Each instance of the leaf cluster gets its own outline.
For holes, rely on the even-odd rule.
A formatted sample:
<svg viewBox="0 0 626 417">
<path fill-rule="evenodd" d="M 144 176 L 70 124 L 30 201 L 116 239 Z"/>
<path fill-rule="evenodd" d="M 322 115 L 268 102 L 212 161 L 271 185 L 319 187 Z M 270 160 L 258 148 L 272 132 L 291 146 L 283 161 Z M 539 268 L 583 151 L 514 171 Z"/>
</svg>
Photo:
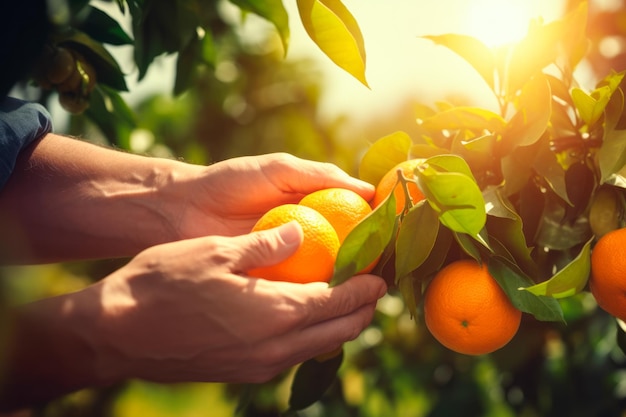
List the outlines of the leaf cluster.
<svg viewBox="0 0 626 417">
<path fill-rule="evenodd" d="M 86 0 L 63 0 L 53 4 L 51 26 L 44 42 L 54 48 L 64 47 L 80 53 L 96 71 L 98 84 L 88 98 L 84 115 L 97 126 L 111 143 L 123 142 L 137 125 L 136 116 L 119 93 L 128 91 L 126 75 L 115 58 L 109 51 L 110 46 L 131 46 L 138 81 L 142 81 L 157 57 L 177 53 L 173 95 L 179 95 L 188 90 L 200 72 L 206 69 L 214 70 L 221 59 L 228 53 L 232 40 L 236 35 L 236 25 L 225 21 L 219 9 L 219 2 L 199 0 L 105 0 L 116 5 L 121 15 L 130 22 L 132 33 L 127 33 L 118 20 Z M 297 0 L 301 22 L 312 40 L 328 58 L 365 85 L 365 49 L 362 35 L 355 19 L 340 0 Z M 264 1 L 258 0 L 231 0 L 230 3 L 240 9 L 243 18 L 252 13 L 267 21 L 275 27 L 286 55 L 289 45 L 290 35 L 288 15 L 281 0 Z M 39 59 L 28 76 L 35 79 L 46 64 L 45 59 Z"/>
<path fill-rule="evenodd" d="M 374 184 L 397 163 L 409 159 L 419 160 L 414 178 L 398 177 L 399 184 L 416 183 L 427 198 L 412 207 L 409 199 L 404 211 L 396 217 L 392 197 L 383 203 L 349 235 L 339 252 L 333 284 L 339 284 L 372 260 L 381 257 L 376 271 L 401 292 L 412 315 L 417 315 L 422 293 L 430 278 L 442 267 L 463 257 L 484 262 L 516 307 L 542 321 L 565 321 L 559 300 L 585 290 L 590 271 L 590 256 L 594 242 L 605 233 L 623 225 L 626 152 L 624 109 L 624 73 L 611 73 L 599 81 L 593 90 L 587 91 L 577 83 L 573 72 L 584 58 L 588 43 L 585 33 L 587 5 L 582 3 L 563 18 L 549 23 L 532 21 L 525 39 L 493 50 L 471 36 L 452 34 L 424 37 L 459 55 L 478 72 L 497 99 L 498 110 L 439 102 L 432 106 L 421 105 L 416 108 L 417 137 L 410 137 L 404 132 L 395 132 L 374 142 L 363 157 L 360 168 L 361 178 Z"/>
</svg>

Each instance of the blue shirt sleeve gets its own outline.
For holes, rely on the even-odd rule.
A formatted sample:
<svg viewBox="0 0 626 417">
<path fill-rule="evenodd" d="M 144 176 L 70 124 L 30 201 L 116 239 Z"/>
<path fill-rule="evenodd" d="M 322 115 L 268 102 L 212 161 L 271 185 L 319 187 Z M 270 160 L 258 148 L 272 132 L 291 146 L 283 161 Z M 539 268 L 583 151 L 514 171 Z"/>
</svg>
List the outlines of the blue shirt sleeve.
<svg viewBox="0 0 626 417">
<path fill-rule="evenodd" d="M 52 131 L 52 126 L 51 117 L 48 111 L 40 104 L 28 102 L 9 97 L 0 100 L 0 189 L 3 188 L 14 169 L 18 155 L 24 148 L 37 139 Z"/>
</svg>

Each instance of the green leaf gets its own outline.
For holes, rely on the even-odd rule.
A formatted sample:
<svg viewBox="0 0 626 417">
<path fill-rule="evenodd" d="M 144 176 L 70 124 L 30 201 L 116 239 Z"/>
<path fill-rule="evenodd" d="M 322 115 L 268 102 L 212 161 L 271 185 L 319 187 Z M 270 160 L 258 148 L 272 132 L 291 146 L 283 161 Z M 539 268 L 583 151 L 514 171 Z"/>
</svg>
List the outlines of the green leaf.
<svg viewBox="0 0 626 417">
<path fill-rule="evenodd" d="M 429 256 L 437 237 L 439 227 L 437 214 L 429 205 L 422 201 L 412 208 L 408 212 L 404 217 L 401 224 L 396 242 L 396 257 L 395 261 L 396 283 L 403 277 L 408 275 L 422 264 Z"/>
<path fill-rule="evenodd" d="M 505 131 L 503 133 L 501 154 L 506 155 L 512 150 L 519 146 L 526 146 L 531 145 L 538 141 L 545 131 L 550 120 L 552 97 L 549 83 L 543 74 L 538 74 L 527 83 L 522 90 L 518 99 L 518 109 L 516 113 L 507 124 Z"/>
<path fill-rule="evenodd" d="M 118 6 L 120 13 L 125 14 L 125 4 L 126 0 L 115 0 Z"/>
<path fill-rule="evenodd" d="M 442 130 L 463 129 L 481 132 L 482 133 L 486 130 L 490 132 L 502 132 L 507 122 L 498 114 L 486 109 L 475 107 L 454 107 L 443 111 L 423 120 L 421 127 L 431 130 Z"/>
<path fill-rule="evenodd" d="M 70 12 L 72 16 L 79 15 L 88 5 L 90 0 L 70 0 L 66 2 L 69 7 L 70 11 Z"/>
<path fill-rule="evenodd" d="M 201 53 L 202 61 L 207 64 L 214 68 L 217 61 L 217 57 L 218 53 L 216 44 L 211 32 L 207 31 L 202 39 Z"/>
<path fill-rule="evenodd" d="M 565 173 L 566 188 L 571 206 L 565 207 L 566 213 L 563 221 L 574 221 L 588 209 L 593 192 L 597 185 L 596 180 L 595 173 L 587 163 L 582 161 L 578 161 L 569 165 Z"/>
<path fill-rule="evenodd" d="M 471 138 L 467 138 L 468 135 L 464 132 L 460 132 L 453 140 L 451 148 L 451 152 L 460 156 L 468 162 L 468 164 L 474 167 L 487 167 L 491 162 L 493 157 L 493 153 L 497 143 L 499 134 L 488 134 Z"/>
<path fill-rule="evenodd" d="M 495 236 L 490 234 L 489 236 L 490 242 L 490 246 L 492 249 L 492 256 L 498 256 L 510 263 L 519 267 L 516 262 L 515 258 L 509 250 L 509 248 Z M 481 259 L 477 259 L 477 261 L 481 262 Z M 528 275 L 526 271 L 523 272 Z"/>
<path fill-rule="evenodd" d="M 438 231 L 434 245 L 428 257 L 412 274 L 415 277 L 426 278 L 440 270 L 446 259 L 452 243 L 454 234 L 450 230 L 439 223 L 438 226 Z"/>
<path fill-rule="evenodd" d="M 430 157 L 435 156 L 442 154 L 449 154 L 451 150 L 437 147 L 433 144 L 429 144 L 417 143 L 419 144 L 414 144 L 410 147 L 408 159 L 426 159 Z"/>
<path fill-rule="evenodd" d="M 347 236 L 339 249 L 334 270 L 334 274 L 330 282 L 330 286 L 336 286 L 344 282 L 369 265 L 381 255 L 393 237 L 396 214 L 396 203 L 394 193 L 390 193 L 387 199 L 355 227 Z"/>
<path fill-rule="evenodd" d="M 418 299 L 421 298 L 421 292 L 415 288 L 416 286 L 416 280 L 413 276 L 409 275 L 399 279 L 397 284 L 400 292 L 403 298 L 405 304 L 411 316 L 416 318 L 417 314 Z M 419 281 L 417 284 L 419 285 Z"/>
<path fill-rule="evenodd" d="M 98 83 L 106 85 L 119 91 L 128 91 L 124 75 L 119 65 L 115 59 L 103 45 L 82 31 L 74 30 L 69 30 L 55 35 L 55 41 L 60 44 L 66 45 L 83 54 L 96 71 Z"/>
<path fill-rule="evenodd" d="M 408 134 L 402 131 L 398 131 L 379 139 L 370 146 L 361 160 L 359 168 L 359 178 L 372 184 L 376 185 L 385 174 L 399 163 L 406 160 L 412 143 L 411 139 Z"/>
<path fill-rule="evenodd" d="M 575 258 L 567 265 L 559 271 L 550 279 L 523 289 L 536 295 L 549 296 L 555 298 L 559 298 L 568 297 L 576 294 L 583 290 L 587 282 L 591 268 L 591 243 L 593 239 L 590 239 L 583 247 L 579 255 Z"/>
<path fill-rule="evenodd" d="M 464 159 L 455 155 L 437 155 L 427 159 L 425 162 L 432 167 L 434 167 L 440 171 L 450 172 L 454 172 L 462 174 L 466 176 L 475 181 L 475 179 L 471 170 L 471 169 Z"/>
<path fill-rule="evenodd" d="M 532 248 L 528 247 L 523 228 L 523 219 L 516 211 L 510 201 L 503 196 L 501 187 L 493 187 L 484 193 L 487 208 L 489 206 L 487 221 L 487 228 L 489 232 L 489 236 L 495 238 L 504 245 L 513 258 L 524 270 L 534 272 L 534 263 L 531 256 Z"/>
<path fill-rule="evenodd" d="M 614 73 L 604 79 L 595 90 L 588 94 L 581 89 L 576 87 L 572 91 L 572 98 L 581 118 L 589 126 L 593 126 L 603 115 L 613 95 L 617 90 L 625 74 L 623 73 Z"/>
<path fill-rule="evenodd" d="M 550 89 L 553 96 L 559 99 L 564 103 L 569 106 L 573 106 L 570 90 L 569 84 L 567 84 L 565 80 L 560 77 L 548 74 L 542 74 L 546 79 L 550 86 Z"/>
<path fill-rule="evenodd" d="M 576 108 L 578 111 L 579 115 L 584 122 L 589 125 L 591 121 L 594 117 L 594 110 L 596 107 L 596 100 L 580 88 L 574 87 L 572 91 L 571 95 Z M 601 113 L 600 111 L 597 115 L 598 118 Z"/>
<path fill-rule="evenodd" d="M 231 0 L 229 1 L 244 10 L 253 13 L 267 20 L 275 26 L 281 39 L 285 55 L 287 53 L 290 39 L 290 33 L 288 15 L 281 0 Z"/>
<path fill-rule="evenodd" d="M 439 45 L 445 46 L 457 54 L 472 66 L 480 75 L 492 90 L 494 86 L 495 61 L 493 52 L 483 43 L 479 40 L 471 36 L 458 34 L 446 34 L 434 36 L 422 36 L 430 40 Z"/>
<path fill-rule="evenodd" d="M 420 175 L 420 185 L 427 189 L 428 202 L 438 211 L 441 222 L 455 232 L 467 233 L 471 236 L 476 237 L 484 225 L 486 218 L 484 204 L 480 190 L 474 181 L 464 175 L 456 173 L 438 173 L 425 169 Z"/>
<path fill-rule="evenodd" d="M 470 238 L 467 234 L 463 233 L 453 233 L 454 238 L 463 252 L 478 262 L 481 262 L 482 259 L 480 250 L 476 245 L 474 240 Z"/>
<path fill-rule="evenodd" d="M 132 16 L 133 32 L 135 41 L 134 56 L 138 69 L 138 79 L 142 80 L 154 58 L 162 54 L 179 52 L 189 41 L 192 37 L 197 35 L 197 28 L 201 26 L 200 15 L 197 10 L 196 0 L 161 1 L 157 0 L 143 0 L 143 3 L 127 2 Z"/>
<path fill-rule="evenodd" d="M 596 97 L 600 95 L 596 93 L 596 90 L 603 90 L 606 86 L 609 95 L 614 94 L 619 88 L 624 80 L 625 74 L 626 76 L 626 71 L 615 72 L 614 70 L 611 70 L 609 74 L 599 81 L 596 88 L 592 94 L 592 96 Z"/>
<path fill-rule="evenodd" d="M 608 95 L 609 89 L 608 87 L 603 87 L 601 91 L 595 90 L 599 93 L 597 99 L 586 93 L 582 89 L 575 87 L 572 91 L 572 98 L 581 118 L 587 125 L 591 126 L 595 124 L 603 114 L 605 108 L 608 103 L 610 96 Z"/>
<path fill-rule="evenodd" d="M 129 45 L 133 44 L 133 39 L 123 30 L 118 21 L 111 17 L 103 11 L 88 5 L 85 19 L 75 26 L 88 34 L 95 40 L 104 43 L 114 45 Z"/>
<path fill-rule="evenodd" d="M 450 155 L 428 158 L 425 163 L 419 166 L 417 170 L 418 182 L 429 203 L 439 215 L 440 221 L 447 227 L 454 231 L 468 234 L 478 240 L 482 241 L 478 235 L 485 224 L 486 218 L 485 206 L 481 191 L 473 178 L 469 169 L 461 158 Z M 445 165 L 457 172 L 441 171 Z M 434 164 L 429 164 L 432 159 Z"/>
<path fill-rule="evenodd" d="M 571 201 L 570 201 L 565 180 L 565 171 L 559 162 L 554 152 L 551 150 L 549 141 L 543 140 L 534 147 L 534 159 L 532 163 L 532 166 L 536 173 L 542 176 L 552 191 L 564 201 L 570 205 L 572 205 Z"/>
<path fill-rule="evenodd" d="M 557 60 L 559 48 L 559 43 L 564 39 L 564 27 L 561 21 L 556 21 L 546 25 L 536 22 L 531 26 L 526 37 L 514 46 L 511 52 L 506 76 L 507 84 L 507 96 L 512 97 L 533 77 L 543 70 L 547 66 Z"/>
<path fill-rule="evenodd" d="M 129 139 L 131 133 L 137 126 L 135 114 L 115 89 L 110 88 L 99 84 L 93 91 L 90 97 L 90 105 L 85 112 L 85 116 L 95 124 L 99 128 L 110 143 L 127 150 L 130 149 Z"/>
<path fill-rule="evenodd" d="M 191 84 L 194 77 L 196 66 L 200 60 L 202 53 L 202 41 L 197 36 L 193 36 L 186 46 L 180 51 L 177 59 L 176 70 L 176 75 L 174 89 L 174 95 L 179 95 L 188 89 Z"/>
<path fill-rule="evenodd" d="M 537 152 L 541 145 L 542 141 L 539 141 L 532 145 L 521 147 L 517 147 L 507 154 L 502 156 L 500 163 L 502 175 L 504 179 L 504 195 L 509 196 L 516 193 L 526 186 L 531 175 L 534 174 L 532 163 L 537 156 Z"/>
<path fill-rule="evenodd" d="M 551 297 L 539 296 L 527 291 L 518 290 L 520 288 L 532 285 L 532 281 L 526 276 L 514 265 L 499 256 L 494 256 L 489 259 L 488 266 L 489 272 L 499 284 L 516 308 L 526 313 L 533 315 L 537 320 L 544 321 L 564 322 L 563 312 L 557 300 Z"/>
<path fill-rule="evenodd" d="M 562 38 L 563 52 L 569 59 L 570 68 L 575 68 L 578 64 L 587 54 L 589 47 L 589 40 L 587 36 L 588 1 L 580 1 L 577 8 L 574 8 L 561 20 L 564 27 Z"/>
<path fill-rule="evenodd" d="M 321 362 L 315 359 L 311 359 L 301 364 L 296 371 L 291 387 L 291 391 L 288 403 L 290 411 L 301 410 L 308 407 L 320 399 L 336 379 L 338 371 L 343 361 L 343 350 L 340 354 L 332 358 Z"/>
<path fill-rule="evenodd" d="M 578 245 L 586 242 L 591 237 L 591 231 L 586 217 L 579 217 L 572 221 L 563 221 L 566 214 L 566 208 L 561 201 L 548 194 L 545 199 L 545 203 L 542 214 L 539 220 L 538 228 L 533 241 L 539 246 L 554 250 L 568 251 Z"/>
<path fill-rule="evenodd" d="M 626 130 L 615 130 L 611 132 L 605 132 L 605 136 L 601 147 L 598 152 L 598 164 L 600 168 L 601 176 L 601 183 L 610 183 L 616 177 L 618 173 L 626 164 Z"/>
<path fill-rule="evenodd" d="M 315 43 L 334 63 L 357 79 L 364 85 L 368 86 L 365 75 L 366 56 L 363 38 L 358 24 L 347 8 L 338 0 L 297 0 L 298 10 L 304 27 L 309 36 Z"/>
<path fill-rule="evenodd" d="M 624 93 L 618 84 L 605 109 L 605 125 L 603 131 L 603 141 L 597 155 L 601 176 L 601 183 L 614 184 L 618 184 L 622 183 L 620 172 L 626 164 L 626 134 L 624 128 L 626 125 L 626 112 L 624 112 Z M 624 73 L 610 75 L 601 83 L 613 86 L 624 81 Z"/>
<path fill-rule="evenodd" d="M 604 129 L 606 133 L 617 129 L 622 129 L 625 127 L 626 117 L 626 112 L 624 112 L 624 91 L 619 87 L 612 95 L 605 109 L 605 124 Z"/>
</svg>

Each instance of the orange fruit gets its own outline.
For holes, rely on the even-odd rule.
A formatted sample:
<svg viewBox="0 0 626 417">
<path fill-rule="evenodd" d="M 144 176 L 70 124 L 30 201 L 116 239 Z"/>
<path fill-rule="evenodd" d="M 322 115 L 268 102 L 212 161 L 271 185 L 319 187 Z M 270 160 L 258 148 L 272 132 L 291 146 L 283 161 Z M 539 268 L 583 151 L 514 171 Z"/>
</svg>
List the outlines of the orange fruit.
<svg viewBox="0 0 626 417">
<path fill-rule="evenodd" d="M 336 231 L 341 244 L 356 225 L 372 212 L 372 208 L 366 200 L 357 193 L 351 190 L 339 188 L 329 188 L 313 192 L 302 198 L 299 204 L 312 208 L 319 212 L 329 221 Z M 376 266 L 378 259 L 377 259 L 358 273 L 368 273 Z"/>
<path fill-rule="evenodd" d="M 372 207 L 376 209 L 393 191 L 396 201 L 396 214 L 400 214 L 404 210 L 405 202 L 405 194 L 402 185 L 398 180 L 398 176 L 397 172 L 399 168 L 406 179 L 414 179 L 414 168 L 424 160 L 422 159 L 411 159 L 400 163 L 386 173 L 381 179 L 376 187 L 375 195 L 372 201 Z M 409 182 L 407 186 L 412 203 L 415 204 L 424 199 L 424 195 L 414 182 Z"/>
<path fill-rule="evenodd" d="M 302 198 L 299 204 L 312 208 L 322 214 L 331 224 L 337 233 L 340 243 L 342 243 L 351 230 L 364 218 L 369 214 L 372 210 L 368 202 L 357 193 L 348 189 L 336 188 L 329 188 L 316 191 Z"/>
<path fill-rule="evenodd" d="M 324 216 L 312 208 L 295 204 L 285 204 L 273 208 L 266 212 L 257 222 L 253 228 L 252 232 L 270 229 L 295 220 L 300 224 L 303 230 L 303 240 L 297 251 L 288 258 L 277 264 L 269 266 L 254 268 L 247 273 L 252 276 L 278 281 L 286 281 L 300 283 L 317 282 L 315 281 L 327 282 L 331 279 L 338 250 L 340 245 L 338 236 L 333 227 Z"/>
<path fill-rule="evenodd" d="M 424 316 L 426 325 L 430 332 L 441 344 L 454 351 L 469 355 L 478 355 L 490 353 L 506 345 L 517 332 L 521 321 L 521 311 L 515 308 L 499 285 L 489 273 L 486 265 L 481 265 L 473 260 L 459 260 L 449 264 L 439 271 L 427 287 L 424 297 Z"/>
<path fill-rule="evenodd" d="M 590 290 L 600 307 L 611 315 L 626 321 L 626 253 L 623 248 L 626 247 L 626 228 L 621 228 L 609 232 L 603 235 L 597 242 L 592 250 L 591 259 L 591 274 L 589 282 Z"/>
</svg>

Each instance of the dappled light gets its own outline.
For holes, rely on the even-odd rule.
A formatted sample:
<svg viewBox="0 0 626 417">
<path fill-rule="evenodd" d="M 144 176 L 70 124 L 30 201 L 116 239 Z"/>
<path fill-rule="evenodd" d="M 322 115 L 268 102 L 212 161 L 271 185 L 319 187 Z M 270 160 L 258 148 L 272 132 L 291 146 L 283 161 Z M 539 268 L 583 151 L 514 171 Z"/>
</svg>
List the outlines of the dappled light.
<svg viewBox="0 0 626 417">
<path fill-rule="evenodd" d="M 552 20 L 561 14 L 563 6 L 562 1 L 538 2 L 539 1 L 517 0 L 504 1 L 494 0 L 479 0 L 470 2 L 465 5 L 467 12 L 464 27 L 460 26 L 460 30 L 476 38 L 492 48 L 519 41 L 525 36 L 531 21 L 535 19 Z"/>
</svg>

